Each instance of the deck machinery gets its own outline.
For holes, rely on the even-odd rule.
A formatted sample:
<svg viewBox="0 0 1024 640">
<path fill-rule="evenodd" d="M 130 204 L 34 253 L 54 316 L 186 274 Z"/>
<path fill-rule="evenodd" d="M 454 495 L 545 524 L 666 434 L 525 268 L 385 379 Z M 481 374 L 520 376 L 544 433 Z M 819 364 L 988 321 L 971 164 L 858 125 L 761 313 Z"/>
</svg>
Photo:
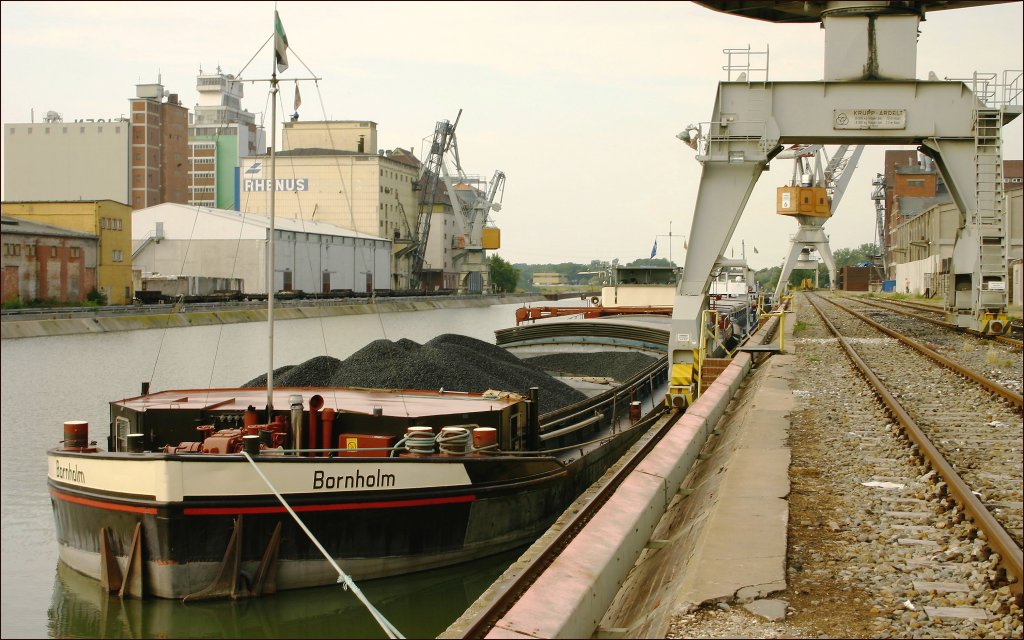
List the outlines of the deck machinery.
<svg viewBox="0 0 1024 640">
<path fill-rule="evenodd" d="M 1006 235 L 1002 186 L 1001 127 L 1021 114 L 1020 74 L 976 75 L 971 81 L 916 78 L 918 28 L 927 11 L 993 3 L 931 1 L 777 2 L 736 0 L 703 4 L 714 10 L 774 22 L 821 23 L 825 34 L 823 81 L 768 81 L 767 64 L 738 72 L 719 84 L 711 121 L 689 126 L 678 137 L 694 147 L 703 169 L 690 232 L 691 244 L 675 297 L 670 345 L 671 377 L 667 403 L 682 408 L 695 398 L 702 311 L 707 308 L 711 268 L 725 250 L 756 181 L 770 160 L 792 144 L 914 145 L 934 159 L 962 215 L 946 280 L 946 309 L 949 320 L 963 327 L 994 333 L 1006 331 Z"/>
</svg>

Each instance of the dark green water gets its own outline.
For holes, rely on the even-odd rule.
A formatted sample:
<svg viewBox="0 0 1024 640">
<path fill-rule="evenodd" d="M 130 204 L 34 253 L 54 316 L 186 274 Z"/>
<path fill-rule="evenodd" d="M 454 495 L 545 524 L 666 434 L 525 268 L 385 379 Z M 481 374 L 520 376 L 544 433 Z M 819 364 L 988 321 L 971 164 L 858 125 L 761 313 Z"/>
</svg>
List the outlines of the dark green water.
<svg viewBox="0 0 1024 640">
<path fill-rule="evenodd" d="M 183 604 L 172 601 L 121 601 L 103 594 L 96 583 L 70 571 L 59 569 L 52 511 L 46 485 L 46 450 L 59 444 L 64 420 L 84 420 L 90 423 L 93 440 L 105 433 L 109 419 L 108 401 L 138 394 L 141 381 L 151 380 L 153 390 L 236 386 L 266 370 L 266 326 L 259 323 L 3 341 L 0 362 L 0 414 L 2 421 L 0 527 L 0 638 L 95 637 L 385 637 L 354 596 L 339 586 L 282 593 L 254 601 Z M 457 333 L 492 342 L 494 330 L 514 325 L 515 304 L 483 308 L 439 310 L 279 322 L 275 325 L 276 365 L 297 364 L 320 354 L 344 358 L 374 340 L 407 338 L 422 343 L 442 333 Z M 359 584 L 367 596 L 406 637 L 433 637 L 449 625 L 515 558 L 514 554 L 448 569 Z"/>
<path fill-rule="evenodd" d="M 96 581 L 87 578 L 62 565 L 58 565 L 48 614 L 48 633 L 53 638 L 383 638 L 387 637 L 353 593 L 339 586 L 281 592 L 261 599 L 183 604 L 175 600 L 125 600 L 105 594 Z M 451 568 L 365 582 L 359 586 L 369 601 L 407 638 L 435 637 L 462 613 L 519 555 L 521 550 Z"/>
</svg>

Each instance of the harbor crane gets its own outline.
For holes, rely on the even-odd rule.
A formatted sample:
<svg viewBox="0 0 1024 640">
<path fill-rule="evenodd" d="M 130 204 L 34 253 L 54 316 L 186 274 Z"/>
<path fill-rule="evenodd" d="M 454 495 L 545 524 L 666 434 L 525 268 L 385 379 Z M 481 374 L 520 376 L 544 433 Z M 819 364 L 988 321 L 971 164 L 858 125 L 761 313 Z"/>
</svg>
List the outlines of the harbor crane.
<svg viewBox="0 0 1024 640">
<path fill-rule="evenodd" d="M 822 227 L 836 211 L 863 150 L 863 146 L 840 145 L 830 159 L 823 144 L 809 145 L 796 145 L 779 154 L 778 158 L 792 157 L 794 161 L 793 177 L 789 185 L 778 189 L 777 214 L 795 218 L 799 224 L 799 229 L 792 239 L 791 249 L 785 262 L 775 292 L 775 301 L 780 299 L 793 269 L 814 269 L 817 275 L 818 264 L 816 259 L 811 259 L 811 251 L 817 251 L 828 268 L 831 289 L 835 287 L 836 269 L 828 239 Z"/>
<path fill-rule="evenodd" d="M 445 154 L 454 143 L 454 132 L 458 122 L 458 118 L 454 124 L 445 119 L 436 123 L 430 149 L 423 162 L 415 185 L 419 192 L 417 219 L 415 233 L 409 246 L 398 253 L 397 258 L 412 253 L 412 263 L 410 269 L 410 284 L 413 289 L 424 288 L 424 266 L 432 219 L 436 209 L 440 204 L 443 212 L 443 197 L 439 190 L 442 184 L 441 177 Z"/>
<path fill-rule="evenodd" d="M 433 214 L 444 212 L 444 205 L 450 205 L 454 214 L 455 228 L 447 246 L 442 245 L 442 256 L 450 256 L 452 268 L 458 270 L 458 293 L 476 293 L 490 290 L 489 266 L 486 260 L 485 250 L 500 248 L 500 231 L 495 227 L 487 225 L 491 211 L 500 211 L 505 181 L 505 173 L 497 169 L 489 182 L 475 176 L 467 175 L 462 167 L 455 130 L 462 114 L 461 108 L 453 124 L 445 119 L 437 123 L 429 152 L 423 165 L 418 183 L 420 190 L 420 205 L 415 238 L 410 248 L 413 252 L 412 278 L 416 286 L 423 286 L 423 271 Z"/>
<path fill-rule="evenodd" d="M 991 2 L 904 1 L 849 1 L 765 2 L 757 0 L 735 0 L 727 3 L 698 2 L 712 10 L 770 22 L 822 24 L 824 36 L 824 76 L 814 81 L 768 81 L 767 50 L 763 64 L 750 64 L 755 51 L 729 48 L 728 80 L 719 83 L 710 121 L 688 126 L 677 137 L 693 147 L 702 166 L 684 269 L 676 290 L 669 348 L 670 380 L 666 402 L 684 408 L 696 398 L 702 346 L 708 339 L 701 330 L 701 315 L 707 307 L 712 268 L 726 249 L 755 184 L 769 162 L 791 144 L 914 145 L 934 160 L 961 214 L 953 255 L 943 276 L 947 321 L 989 334 L 1007 331 L 1007 239 L 1002 177 L 1001 128 L 1021 114 L 1021 72 L 975 73 L 971 79 L 916 79 L 918 31 L 927 11 L 966 9 Z"/>
</svg>

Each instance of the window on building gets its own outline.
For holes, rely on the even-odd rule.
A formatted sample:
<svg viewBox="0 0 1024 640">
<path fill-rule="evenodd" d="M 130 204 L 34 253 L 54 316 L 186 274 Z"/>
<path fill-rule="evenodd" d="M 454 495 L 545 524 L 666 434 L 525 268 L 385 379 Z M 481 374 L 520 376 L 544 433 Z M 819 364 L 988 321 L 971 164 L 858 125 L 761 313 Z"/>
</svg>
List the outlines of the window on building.
<svg viewBox="0 0 1024 640">
<path fill-rule="evenodd" d="M 292 291 L 292 275 L 291 271 L 283 271 L 283 284 L 282 291 Z"/>
<path fill-rule="evenodd" d="M 34 257 L 36 254 L 36 245 L 32 244 L 28 244 L 30 245 L 26 245 L 26 255 L 30 257 Z"/>
<path fill-rule="evenodd" d="M 925 181 L 922 179 L 909 179 L 907 182 L 908 186 L 914 187 L 918 187 L 923 188 L 925 185 Z"/>
<path fill-rule="evenodd" d="M 78 247 L 72 247 L 70 250 L 70 257 L 73 258 L 78 258 L 80 255 L 80 248 Z"/>
<path fill-rule="evenodd" d="M 57 257 L 57 247 L 53 246 L 55 247 L 51 247 L 50 255 L 51 259 Z"/>
<path fill-rule="evenodd" d="M 123 262 L 123 251 L 119 250 L 112 250 L 112 260 L 115 262 Z"/>
</svg>

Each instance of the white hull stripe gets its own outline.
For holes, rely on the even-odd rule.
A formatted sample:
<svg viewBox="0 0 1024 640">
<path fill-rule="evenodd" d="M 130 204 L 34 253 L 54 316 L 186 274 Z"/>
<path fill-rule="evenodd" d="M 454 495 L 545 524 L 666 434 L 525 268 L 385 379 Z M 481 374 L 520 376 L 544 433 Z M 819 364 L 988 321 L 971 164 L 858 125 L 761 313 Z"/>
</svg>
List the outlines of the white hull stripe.
<svg viewBox="0 0 1024 640">
<path fill-rule="evenodd" d="M 121 494 L 153 496 L 156 502 L 180 502 L 186 497 L 260 496 L 268 493 L 266 485 L 251 466 L 243 462 L 146 458 L 122 459 L 81 456 L 67 456 L 49 455 L 48 477 L 53 481 L 82 489 Z M 436 463 L 398 459 L 385 462 L 343 461 L 307 462 L 271 462 L 260 464 L 260 468 L 279 492 L 285 495 L 323 493 L 327 495 L 381 491 L 398 491 L 447 487 L 468 487 L 472 484 L 463 464 L 451 462 Z"/>
</svg>

